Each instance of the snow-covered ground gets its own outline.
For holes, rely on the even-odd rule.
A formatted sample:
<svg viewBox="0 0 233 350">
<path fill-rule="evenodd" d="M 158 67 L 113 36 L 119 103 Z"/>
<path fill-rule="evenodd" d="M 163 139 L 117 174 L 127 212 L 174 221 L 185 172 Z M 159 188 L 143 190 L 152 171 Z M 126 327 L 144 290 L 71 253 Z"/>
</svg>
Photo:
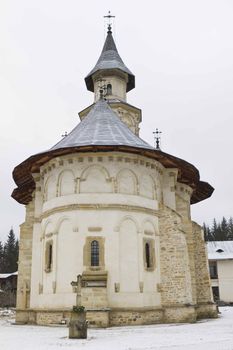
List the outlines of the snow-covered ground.
<svg viewBox="0 0 233 350">
<path fill-rule="evenodd" d="M 103 329 L 88 329 L 88 340 L 72 340 L 68 338 L 68 329 L 66 326 L 50 327 L 25 325 L 25 326 L 14 325 L 14 315 L 10 313 L 7 315 L 0 314 L 0 350 L 7 350 L 20 349 L 25 350 L 52 350 L 61 349 L 106 350 L 138 350 L 171 349 L 175 350 L 180 349 L 190 350 L 193 349 L 197 350 L 201 349 L 208 350 L 233 350 L 233 307 L 220 307 L 221 313 L 219 319 L 206 320 L 192 324 L 176 324 L 128 327 L 122 327 Z"/>
</svg>

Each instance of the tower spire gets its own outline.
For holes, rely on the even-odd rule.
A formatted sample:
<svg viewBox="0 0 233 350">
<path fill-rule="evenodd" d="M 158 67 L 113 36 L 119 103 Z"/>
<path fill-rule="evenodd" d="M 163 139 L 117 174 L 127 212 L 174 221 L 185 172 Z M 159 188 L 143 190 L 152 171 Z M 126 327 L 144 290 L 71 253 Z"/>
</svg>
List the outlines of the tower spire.
<svg viewBox="0 0 233 350">
<path fill-rule="evenodd" d="M 127 67 L 124 63 L 120 56 L 116 47 L 112 33 L 112 19 L 116 17 L 112 15 L 109 10 L 108 15 L 104 16 L 108 21 L 108 29 L 107 34 L 101 54 L 95 66 L 94 67 L 85 78 L 86 85 L 88 90 L 94 92 L 95 88 L 94 87 L 97 75 L 105 76 L 109 74 L 113 75 L 121 75 L 121 79 L 123 74 L 123 78 L 126 82 L 126 92 L 132 90 L 135 86 L 135 77 L 131 71 Z"/>
</svg>

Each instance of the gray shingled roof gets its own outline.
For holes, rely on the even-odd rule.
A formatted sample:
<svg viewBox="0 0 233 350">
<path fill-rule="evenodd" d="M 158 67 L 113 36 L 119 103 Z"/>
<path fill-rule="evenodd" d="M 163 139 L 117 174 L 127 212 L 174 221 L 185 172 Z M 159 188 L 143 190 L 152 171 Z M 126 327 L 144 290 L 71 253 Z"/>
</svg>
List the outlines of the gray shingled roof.
<svg viewBox="0 0 233 350">
<path fill-rule="evenodd" d="M 208 259 L 211 260 L 222 260 L 233 259 L 233 241 L 211 241 L 207 242 L 208 255 Z"/>
<path fill-rule="evenodd" d="M 122 60 L 117 50 L 112 34 L 111 30 L 109 30 L 106 38 L 105 43 L 100 56 L 95 66 L 91 71 L 86 77 L 85 79 L 86 85 L 88 90 L 94 92 L 94 87 L 93 83 L 92 76 L 95 72 L 102 70 L 114 69 L 118 69 L 128 74 L 127 92 L 134 88 L 135 86 L 135 78 L 131 71 L 128 69 Z"/>
<path fill-rule="evenodd" d="M 54 146 L 50 149 L 52 150 L 69 147 L 74 147 L 96 145 L 112 146 L 117 145 L 131 146 L 132 147 L 147 149 L 152 149 L 154 148 L 138 137 L 122 122 L 114 111 L 113 111 L 105 100 L 98 100 L 87 115 L 70 133 Z"/>
</svg>

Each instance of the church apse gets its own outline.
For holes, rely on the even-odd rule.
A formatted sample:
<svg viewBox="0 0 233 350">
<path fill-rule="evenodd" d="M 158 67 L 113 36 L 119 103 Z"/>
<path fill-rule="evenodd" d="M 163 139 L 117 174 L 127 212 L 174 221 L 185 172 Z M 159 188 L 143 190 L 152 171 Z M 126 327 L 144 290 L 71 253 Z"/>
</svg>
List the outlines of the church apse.
<svg viewBox="0 0 233 350">
<path fill-rule="evenodd" d="M 85 79 L 87 89 L 93 93 L 94 102 L 79 114 L 81 121 L 71 132 L 63 135 L 62 139 L 48 150 L 32 156 L 16 167 L 12 173 L 17 186 L 11 196 L 26 207 L 25 223 L 21 224 L 16 322 L 45 324 L 60 323 L 69 316 L 76 299 L 73 281 L 80 275 L 79 295 L 86 310 L 90 324 L 101 327 L 121 325 L 132 325 L 168 322 L 192 322 L 199 318 L 217 316 L 216 307 L 213 302 L 209 283 L 205 249 L 198 225 L 191 222 L 190 205 L 209 198 L 214 190 L 208 183 L 201 181 L 198 170 L 189 163 L 152 146 L 139 137 L 139 125 L 142 119 L 141 110 L 127 102 L 127 93 L 135 88 L 135 76 L 124 63 L 118 52 L 109 23 L 105 42 L 99 59 Z"/>
</svg>

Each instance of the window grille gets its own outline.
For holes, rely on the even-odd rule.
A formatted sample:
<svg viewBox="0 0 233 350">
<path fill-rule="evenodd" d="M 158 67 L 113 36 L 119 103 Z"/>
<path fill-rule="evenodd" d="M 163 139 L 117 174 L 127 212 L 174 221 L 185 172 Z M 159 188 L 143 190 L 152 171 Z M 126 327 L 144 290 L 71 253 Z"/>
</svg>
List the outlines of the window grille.
<svg viewBox="0 0 233 350">
<path fill-rule="evenodd" d="M 52 265 L 52 257 L 53 253 L 52 244 L 49 245 L 49 249 L 48 264 L 48 268 L 51 269 Z"/>
<path fill-rule="evenodd" d="M 95 240 L 91 242 L 91 266 L 99 266 L 99 242 Z"/>
<path fill-rule="evenodd" d="M 112 95 L 112 85 L 111 84 L 107 84 L 107 95 Z"/>
<path fill-rule="evenodd" d="M 150 262 L 150 247 L 149 243 L 146 243 L 145 246 L 146 263 L 146 267 L 149 268 L 151 267 Z"/>
<path fill-rule="evenodd" d="M 209 264 L 209 270 L 211 279 L 217 279 L 218 277 L 217 262 L 218 261 L 210 261 Z"/>
<path fill-rule="evenodd" d="M 45 270 L 46 272 L 50 272 L 52 270 L 53 256 L 53 243 L 54 242 L 50 241 L 46 243 L 45 254 Z"/>
</svg>

